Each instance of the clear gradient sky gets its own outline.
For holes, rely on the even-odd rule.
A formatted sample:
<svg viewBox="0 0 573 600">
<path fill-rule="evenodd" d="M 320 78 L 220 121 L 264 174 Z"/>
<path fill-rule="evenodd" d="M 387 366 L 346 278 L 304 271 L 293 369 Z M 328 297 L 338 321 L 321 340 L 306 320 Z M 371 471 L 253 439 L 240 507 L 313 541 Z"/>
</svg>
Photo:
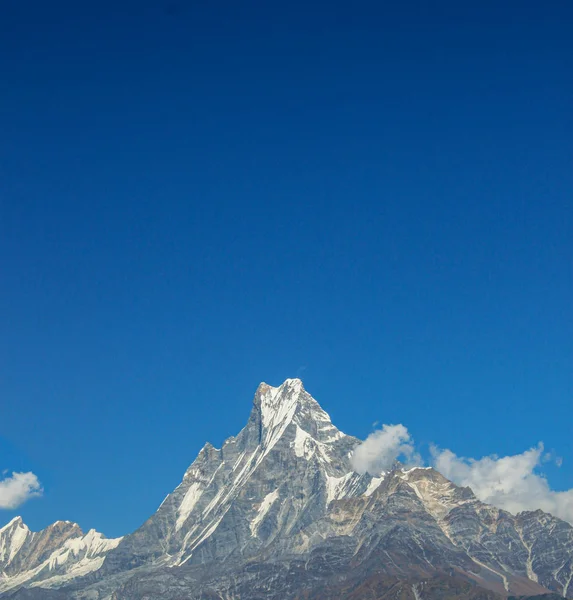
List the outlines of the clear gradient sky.
<svg viewBox="0 0 573 600">
<path fill-rule="evenodd" d="M 34 471 L 44 486 L 44 496 L 0 513 L 0 525 L 18 513 L 35 529 L 64 518 L 115 536 L 133 530 L 156 509 L 207 439 L 217 446 L 246 423 L 256 385 L 299 376 L 343 431 L 365 438 L 374 423 L 405 423 L 423 455 L 432 441 L 467 458 L 520 453 L 542 440 L 564 463 L 547 462 L 545 471 L 554 490 L 573 488 L 572 405 L 573 326 L 572 311 L 573 5 L 570 1 L 398 2 L 198 2 L 150 0 L 85 2 L 2 0 L 0 16 L 0 471 Z"/>
</svg>

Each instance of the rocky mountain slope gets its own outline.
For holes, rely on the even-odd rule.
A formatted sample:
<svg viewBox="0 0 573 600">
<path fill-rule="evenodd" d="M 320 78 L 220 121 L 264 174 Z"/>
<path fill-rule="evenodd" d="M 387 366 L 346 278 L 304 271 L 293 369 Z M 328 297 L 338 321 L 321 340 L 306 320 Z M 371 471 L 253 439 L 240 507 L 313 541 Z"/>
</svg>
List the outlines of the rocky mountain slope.
<svg viewBox="0 0 573 600">
<path fill-rule="evenodd" d="M 0 592 L 23 585 L 35 585 L 60 586 L 74 579 L 85 575 L 100 568 L 107 553 L 118 545 L 122 539 L 109 539 L 92 529 L 85 535 L 77 524 L 66 521 L 59 521 L 39 532 L 31 532 L 19 516 L 0 529 Z"/>
<path fill-rule="evenodd" d="M 185 474 L 180 485 L 167 497 L 155 514 L 133 533 L 119 540 L 106 540 L 93 531 L 84 536 L 74 524 L 54 524 L 50 533 L 31 534 L 19 520 L 0 530 L 0 590 L 16 598 L 55 598 L 133 600 L 142 598 L 247 600 L 279 598 L 490 598 L 548 593 L 573 598 L 573 526 L 540 511 L 513 515 L 478 501 L 469 488 L 460 488 L 431 468 L 404 469 L 399 465 L 377 477 L 353 472 L 349 459 L 359 440 L 337 430 L 319 404 L 305 391 L 301 381 L 291 379 L 276 388 L 260 384 L 247 425 L 236 437 L 229 438 L 219 450 L 207 443 Z"/>
</svg>

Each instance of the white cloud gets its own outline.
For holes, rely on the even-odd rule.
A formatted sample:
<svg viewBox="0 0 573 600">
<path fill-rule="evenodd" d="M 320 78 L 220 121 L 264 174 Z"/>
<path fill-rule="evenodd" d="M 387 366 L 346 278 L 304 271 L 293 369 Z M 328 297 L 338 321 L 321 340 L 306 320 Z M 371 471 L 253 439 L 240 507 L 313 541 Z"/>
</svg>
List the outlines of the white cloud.
<svg viewBox="0 0 573 600">
<path fill-rule="evenodd" d="M 544 453 L 544 444 L 540 444 L 520 454 L 502 457 L 495 455 L 483 457 L 479 459 L 459 457 L 449 449 L 443 450 L 431 445 L 432 464 L 439 472 L 458 485 L 470 487 L 479 500 L 516 514 L 525 510 L 535 510 L 540 509 L 573 524 L 573 489 L 565 491 L 555 491 L 551 489 L 546 478 L 540 471 L 542 464 L 552 459 L 560 467 L 563 459 Z M 350 459 L 353 468 L 356 472 L 377 475 L 391 467 L 394 460 L 399 459 L 411 466 L 423 464 L 420 455 L 416 452 L 412 436 L 403 424 L 396 425 L 383 425 L 381 429 L 370 434 L 367 439 L 356 447 Z"/>
<path fill-rule="evenodd" d="M 554 491 L 550 489 L 547 479 L 537 471 L 546 457 L 543 453 L 543 444 L 516 455 L 501 457 L 494 455 L 477 459 L 459 457 L 449 450 L 442 450 L 432 447 L 433 462 L 436 469 L 446 477 L 461 486 L 469 486 L 480 500 L 506 510 L 515 514 L 521 511 L 541 509 L 573 524 L 573 489 L 565 491 Z"/>
<path fill-rule="evenodd" d="M 366 440 L 356 447 L 350 459 L 351 464 L 354 470 L 360 473 L 369 473 L 374 476 L 389 469 L 396 458 L 400 458 L 410 465 L 421 463 L 421 458 L 415 451 L 412 439 L 406 427 L 401 424 L 396 425 L 383 425 L 381 429 L 370 434 Z"/>
<path fill-rule="evenodd" d="M 10 476 L 0 480 L 0 509 L 12 509 L 16 508 L 29 499 L 41 495 L 43 491 L 40 483 L 36 475 L 32 472 L 22 473 L 14 473 Z"/>
</svg>

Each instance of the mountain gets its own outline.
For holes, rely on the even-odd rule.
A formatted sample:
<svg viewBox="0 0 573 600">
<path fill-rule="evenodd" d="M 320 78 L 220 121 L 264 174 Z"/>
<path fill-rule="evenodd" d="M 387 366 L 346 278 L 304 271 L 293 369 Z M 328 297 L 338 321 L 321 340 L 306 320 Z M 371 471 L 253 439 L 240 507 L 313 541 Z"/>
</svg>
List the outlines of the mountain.
<svg viewBox="0 0 573 600">
<path fill-rule="evenodd" d="M 120 543 L 121 539 L 109 539 L 92 529 L 85 535 L 77 524 L 66 521 L 59 521 L 39 532 L 31 532 L 18 516 L 0 529 L 0 592 L 23 585 L 61 586 L 74 579 L 80 577 L 98 569 L 102 566 L 106 554 Z"/>
<path fill-rule="evenodd" d="M 281 540 L 281 545 L 288 544 L 299 531 L 309 526 L 321 516 L 329 500 L 346 495 L 359 495 L 366 492 L 372 478 L 352 473 L 348 456 L 359 441 L 343 434 L 333 426 L 328 415 L 304 389 L 300 380 L 288 380 L 277 389 L 262 383 L 256 392 L 252 411 L 246 426 L 237 436 L 227 439 L 220 450 L 207 443 L 185 474 L 182 483 L 168 496 L 155 514 L 135 533 L 127 537 L 118 549 L 107 558 L 105 572 L 112 572 L 154 561 L 166 566 L 203 563 L 213 560 L 229 560 L 257 554 L 275 541 Z"/>
<path fill-rule="evenodd" d="M 92 531 L 84 536 L 76 525 L 60 522 L 35 535 L 17 519 L 0 530 L 0 592 L 14 600 L 72 598 L 76 600 L 203 599 L 222 600 L 372 598 L 428 599 L 433 598 L 495 598 L 542 595 L 552 591 L 573 599 L 573 526 L 541 511 L 523 512 L 516 516 L 478 501 L 470 489 L 458 487 L 431 468 L 404 469 L 399 463 L 377 477 L 354 472 L 349 459 L 359 440 L 340 432 L 298 379 L 289 379 L 277 388 L 262 383 L 257 390 L 246 427 L 218 449 L 207 443 L 186 472 L 181 483 L 141 527 L 126 537 L 111 541 Z"/>
</svg>

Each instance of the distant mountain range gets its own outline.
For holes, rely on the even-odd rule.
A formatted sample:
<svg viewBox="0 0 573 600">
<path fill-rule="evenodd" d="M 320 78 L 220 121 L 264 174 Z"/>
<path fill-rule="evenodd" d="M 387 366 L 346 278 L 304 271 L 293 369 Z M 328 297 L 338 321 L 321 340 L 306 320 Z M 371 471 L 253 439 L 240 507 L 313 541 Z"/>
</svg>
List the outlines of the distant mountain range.
<svg viewBox="0 0 573 600">
<path fill-rule="evenodd" d="M 573 598 L 573 526 L 539 510 L 514 515 L 479 501 L 469 488 L 458 487 L 432 468 L 405 469 L 400 463 L 378 477 L 354 472 L 349 458 L 360 441 L 339 431 L 298 379 L 289 379 L 277 388 L 262 383 L 256 391 L 252 411 L 244 429 L 217 449 L 207 443 L 184 475 L 182 482 L 140 528 L 123 538 L 109 539 L 92 530 L 85 535 L 75 523 L 58 522 L 38 533 L 31 532 L 19 517 L 0 529 L 0 598 L 41 600 L 208 600 L 360 600 L 499 599 L 509 597 Z"/>
</svg>

